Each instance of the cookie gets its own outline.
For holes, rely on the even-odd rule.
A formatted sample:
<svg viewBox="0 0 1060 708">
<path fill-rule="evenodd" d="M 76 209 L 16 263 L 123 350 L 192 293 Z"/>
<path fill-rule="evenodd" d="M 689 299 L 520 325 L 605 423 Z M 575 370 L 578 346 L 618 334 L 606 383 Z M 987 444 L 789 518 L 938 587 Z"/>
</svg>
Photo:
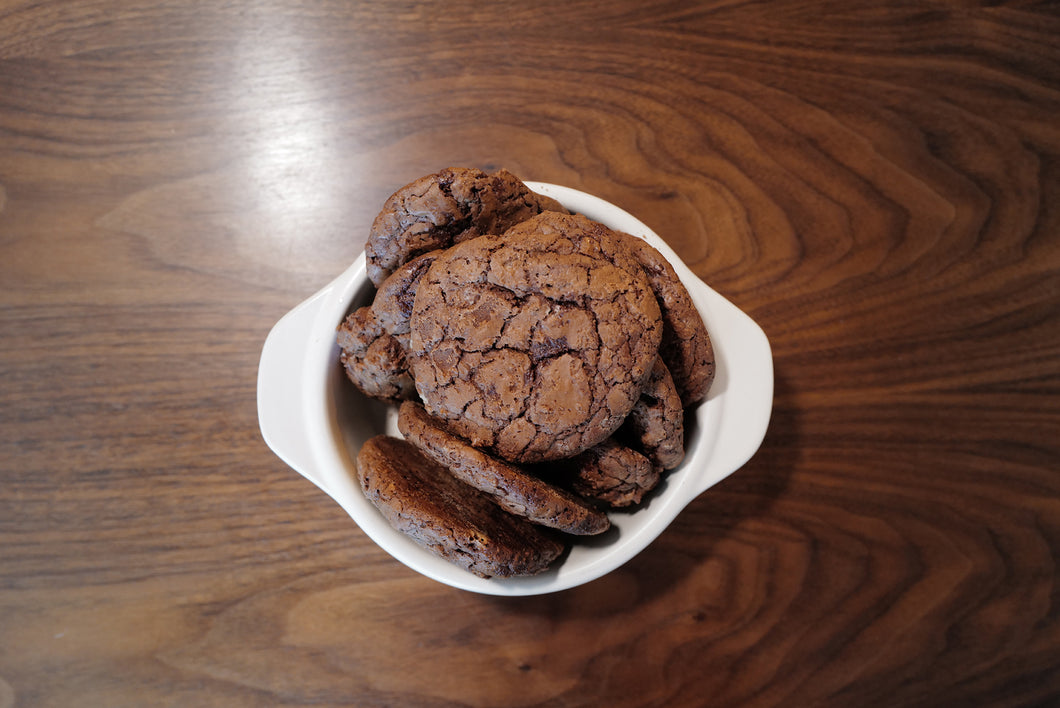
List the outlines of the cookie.
<svg viewBox="0 0 1060 708">
<path fill-rule="evenodd" d="M 535 523 L 576 535 L 591 535 L 605 532 L 611 526 L 608 517 L 572 494 L 474 448 L 458 437 L 448 432 L 442 424 L 428 414 L 422 405 L 409 401 L 401 404 L 398 421 L 399 429 L 406 439 L 426 455 L 445 467 L 457 478 L 475 488 L 492 496 L 498 505 L 507 511 Z"/>
<path fill-rule="evenodd" d="M 621 235 L 643 268 L 660 305 L 664 326 L 660 354 L 670 373 L 685 407 L 698 403 L 706 397 L 714 377 L 715 363 L 713 349 L 708 331 L 690 295 L 673 267 L 659 251 L 643 240 L 628 234 Z"/>
<path fill-rule="evenodd" d="M 511 226 L 546 210 L 567 212 L 557 201 L 530 191 L 517 177 L 503 169 L 491 175 L 477 169 L 452 167 L 421 178 L 401 188 L 388 198 L 372 224 L 366 246 L 367 272 L 371 281 L 378 286 L 401 265 L 419 254 L 449 246 L 482 234 L 499 234 Z"/>
<path fill-rule="evenodd" d="M 504 511 L 494 503 L 490 497 L 458 480 L 438 464 L 424 456 L 409 443 L 396 438 L 381 435 L 369 439 L 362 447 L 357 458 L 358 481 L 366 496 L 394 528 L 406 534 L 422 547 L 484 578 L 532 575 L 542 572 L 565 550 L 565 545 L 543 529 Z"/>
<path fill-rule="evenodd" d="M 627 507 L 641 502 L 645 494 L 656 486 L 660 479 L 660 471 L 643 455 L 610 438 L 600 444 L 580 454 L 567 463 L 569 470 L 569 484 L 572 490 L 584 498 L 614 508 Z"/>
<path fill-rule="evenodd" d="M 485 235 L 453 246 L 438 257 L 419 284 L 410 324 L 410 350 L 417 391 L 430 413 L 446 422 L 450 429 L 476 446 L 513 462 L 524 463 L 569 457 L 607 439 L 629 414 L 654 363 L 663 331 L 659 306 L 642 269 L 612 230 L 583 216 L 545 212 L 511 228 L 502 236 Z"/>
<path fill-rule="evenodd" d="M 416 397 L 415 388 L 407 357 L 409 333 L 409 322 L 418 281 L 428 269 L 438 252 L 429 252 L 405 264 L 383 282 L 369 307 L 363 307 L 350 314 L 339 327 L 337 337 L 340 348 L 340 358 L 349 379 L 366 395 L 383 400 L 404 400 Z"/>
<path fill-rule="evenodd" d="M 407 346 L 410 328 L 409 323 L 419 282 L 441 251 L 433 251 L 421 255 L 405 263 L 393 273 L 379 286 L 371 306 L 374 315 L 382 328 Z"/>
<path fill-rule="evenodd" d="M 361 392 L 370 397 L 386 400 L 402 400 L 415 397 L 416 393 L 406 353 L 406 347 L 396 338 L 385 331 L 369 306 L 352 311 L 339 326 L 336 339 L 340 349 L 339 357 L 347 376 Z"/>
<path fill-rule="evenodd" d="M 682 403 L 668 370 L 660 357 L 656 362 L 637 403 L 633 408 L 620 430 L 636 450 L 643 453 L 658 469 L 669 470 L 678 466 L 684 458 L 684 432 Z"/>
</svg>

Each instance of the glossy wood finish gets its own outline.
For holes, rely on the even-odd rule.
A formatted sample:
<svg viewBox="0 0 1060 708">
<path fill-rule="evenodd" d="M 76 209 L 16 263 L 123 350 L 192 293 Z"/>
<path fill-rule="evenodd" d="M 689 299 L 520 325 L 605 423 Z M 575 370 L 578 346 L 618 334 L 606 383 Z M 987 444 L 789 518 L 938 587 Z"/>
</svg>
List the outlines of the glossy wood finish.
<svg viewBox="0 0 1060 708">
<path fill-rule="evenodd" d="M 1028 2 L 732 2 L 356 3 L 28 2 L 0 2 L 0 707 L 59 706 L 1040 706 L 1060 704 L 1060 79 L 1060 15 L 1055 4 Z M 777 379 L 774 416 L 763 447 L 747 466 L 693 503 L 658 541 L 625 567 L 583 588 L 533 599 L 499 599 L 455 591 L 413 574 L 374 546 L 330 500 L 274 457 L 259 437 L 255 405 L 256 364 L 267 331 L 282 314 L 344 269 L 362 248 L 372 216 L 395 187 L 447 165 L 505 166 L 523 177 L 581 188 L 619 204 L 653 227 L 713 287 L 751 315 L 772 340 Z"/>
</svg>

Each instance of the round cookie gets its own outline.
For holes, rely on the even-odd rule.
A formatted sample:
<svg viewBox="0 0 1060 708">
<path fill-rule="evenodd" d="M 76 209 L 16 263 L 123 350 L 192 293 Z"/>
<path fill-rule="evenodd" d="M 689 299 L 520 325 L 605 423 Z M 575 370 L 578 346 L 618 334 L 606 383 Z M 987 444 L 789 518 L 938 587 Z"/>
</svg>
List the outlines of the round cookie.
<svg viewBox="0 0 1060 708">
<path fill-rule="evenodd" d="M 566 463 L 572 469 L 568 483 L 573 491 L 586 499 L 614 508 L 623 508 L 639 503 L 645 494 L 656 486 L 660 479 L 660 470 L 641 454 L 619 443 L 613 437 L 582 453 Z"/>
<path fill-rule="evenodd" d="M 453 432 L 507 460 L 521 463 L 568 457 L 589 448 L 610 436 L 630 412 L 655 361 L 662 333 L 659 306 L 642 269 L 612 230 L 583 216 L 545 212 L 508 230 L 503 236 L 487 235 L 455 245 L 439 256 L 419 284 L 411 321 L 410 351 L 417 390 L 430 413 L 446 422 Z"/>
<path fill-rule="evenodd" d="M 360 308 L 349 315 L 339 327 L 337 337 L 340 348 L 340 359 L 350 380 L 367 396 L 384 400 L 405 400 L 415 397 L 415 388 L 407 357 L 410 318 L 417 284 L 439 252 L 429 252 L 405 264 L 384 281 L 377 292 L 371 306 Z"/>
<path fill-rule="evenodd" d="M 407 348 L 410 329 L 409 323 L 419 282 L 442 251 L 438 250 L 423 254 L 405 263 L 386 279 L 379 287 L 371 305 L 374 316 L 384 330 L 395 337 Z"/>
<path fill-rule="evenodd" d="M 499 234 L 511 226 L 546 210 L 567 212 L 557 201 L 533 192 L 511 173 L 503 169 L 493 174 L 472 168 L 451 167 L 423 177 L 403 187 L 390 196 L 373 222 L 366 245 L 367 272 L 370 279 L 377 287 L 401 265 L 421 253 L 445 247 L 482 234 Z"/>
<path fill-rule="evenodd" d="M 353 311 L 339 326 L 336 339 L 340 349 L 339 357 L 348 377 L 362 393 L 370 397 L 385 400 L 401 400 L 415 397 L 415 385 L 411 375 L 405 347 L 398 339 L 386 332 L 373 313 L 371 307 L 366 306 Z"/>
<path fill-rule="evenodd" d="M 690 295 L 672 266 L 660 252 L 642 239 L 623 233 L 622 237 L 643 268 L 659 301 L 664 325 L 660 354 L 670 373 L 685 407 L 698 403 L 706 397 L 714 377 L 714 353 L 707 329 Z"/>
<path fill-rule="evenodd" d="M 604 532 L 611 526 L 606 514 L 592 508 L 572 494 L 474 448 L 458 437 L 448 432 L 442 424 L 428 414 L 422 405 L 408 400 L 400 408 L 398 421 L 399 429 L 406 439 L 426 455 L 445 467 L 457 478 L 475 488 L 492 496 L 498 505 L 507 511 L 535 523 L 575 535 L 592 535 Z"/>
<path fill-rule="evenodd" d="M 655 467 L 668 471 L 678 466 L 684 458 L 684 432 L 682 403 L 668 370 L 660 357 L 656 362 L 637 403 L 629 414 L 621 430 L 639 451 L 646 455 Z"/>
<path fill-rule="evenodd" d="M 563 543 L 539 527 L 506 512 L 496 505 L 490 497 L 458 480 L 438 464 L 424 456 L 410 444 L 397 438 L 381 435 L 369 439 L 362 447 L 357 458 L 357 472 L 360 485 L 366 496 L 394 528 L 408 535 L 422 547 L 482 577 L 510 577 L 536 574 L 546 569 L 566 548 Z"/>
</svg>

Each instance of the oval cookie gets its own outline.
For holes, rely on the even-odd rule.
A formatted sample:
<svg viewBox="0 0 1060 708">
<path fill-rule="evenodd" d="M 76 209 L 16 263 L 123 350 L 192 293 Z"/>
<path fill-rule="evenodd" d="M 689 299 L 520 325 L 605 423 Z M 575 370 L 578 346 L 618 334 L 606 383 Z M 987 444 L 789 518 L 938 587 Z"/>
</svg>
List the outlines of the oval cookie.
<svg viewBox="0 0 1060 708">
<path fill-rule="evenodd" d="M 678 466 L 684 458 L 684 413 L 681 401 L 668 370 L 660 357 L 656 362 L 637 403 L 632 410 L 622 428 L 622 432 L 637 449 L 650 459 L 654 466 L 663 470 L 669 470 Z"/>
<path fill-rule="evenodd" d="M 606 514 L 592 508 L 571 493 L 549 484 L 539 478 L 476 449 L 449 432 L 418 403 L 407 401 L 401 405 L 398 418 L 399 429 L 408 441 L 429 457 L 445 467 L 457 478 L 481 491 L 491 495 L 502 508 L 529 521 L 575 535 L 594 535 L 605 531 L 611 526 Z"/>
<path fill-rule="evenodd" d="M 565 549 L 564 544 L 540 528 L 501 509 L 486 495 L 458 480 L 407 442 L 381 434 L 370 439 L 362 446 L 357 458 L 358 481 L 366 496 L 394 528 L 406 534 L 424 548 L 482 577 L 505 577 L 537 574 L 546 569 Z"/>
<path fill-rule="evenodd" d="M 714 377 L 714 355 L 709 333 L 690 295 L 673 267 L 659 251 L 643 240 L 628 234 L 621 235 L 643 268 L 660 305 L 664 326 L 660 353 L 673 379 L 685 408 L 699 402 L 706 397 Z"/>
</svg>

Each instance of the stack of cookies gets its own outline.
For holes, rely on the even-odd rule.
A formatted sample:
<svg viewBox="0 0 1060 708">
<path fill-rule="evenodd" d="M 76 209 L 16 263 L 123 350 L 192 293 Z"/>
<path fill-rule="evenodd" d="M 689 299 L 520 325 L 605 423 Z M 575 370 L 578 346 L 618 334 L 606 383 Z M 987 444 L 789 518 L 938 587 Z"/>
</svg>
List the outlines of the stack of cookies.
<svg viewBox="0 0 1060 708">
<path fill-rule="evenodd" d="M 643 240 L 612 230 L 534 192 L 506 170 L 491 174 L 470 168 L 450 168 L 414 181 L 391 196 L 374 222 L 366 248 L 368 276 L 378 288 L 371 305 L 353 311 L 338 328 L 340 359 L 350 380 L 366 395 L 399 404 L 399 428 L 405 440 L 380 435 L 367 441 L 357 457 L 359 483 L 368 498 L 392 524 L 426 548 L 484 578 L 529 575 L 548 569 L 576 536 L 604 533 L 611 525 L 606 512 L 635 505 L 684 457 L 683 410 L 704 400 L 713 378 L 714 362 L 709 335 L 687 291 L 664 256 Z"/>
</svg>

